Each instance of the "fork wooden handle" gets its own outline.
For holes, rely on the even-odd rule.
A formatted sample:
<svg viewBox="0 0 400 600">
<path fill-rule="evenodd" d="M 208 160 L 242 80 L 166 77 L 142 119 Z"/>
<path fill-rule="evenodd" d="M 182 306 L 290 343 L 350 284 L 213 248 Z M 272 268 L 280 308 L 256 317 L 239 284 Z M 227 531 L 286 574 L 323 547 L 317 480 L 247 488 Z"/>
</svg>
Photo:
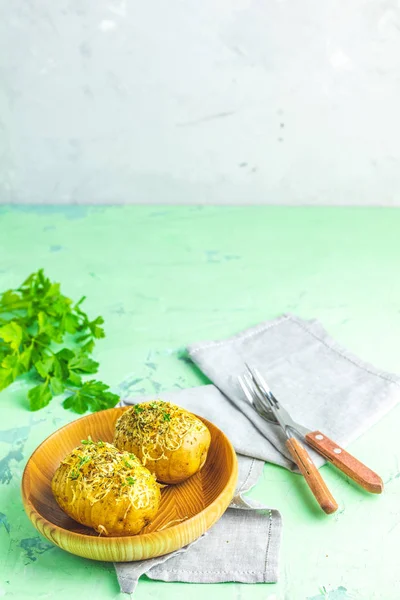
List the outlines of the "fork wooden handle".
<svg viewBox="0 0 400 600">
<path fill-rule="evenodd" d="M 294 461 L 300 470 L 306 480 L 309 487 L 323 511 L 328 514 L 330 514 L 336 511 L 338 507 L 336 502 L 315 465 L 305 449 L 296 438 L 293 437 L 287 440 L 286 445 Z"/>
<path fill-rule="evenodd" d="M 379 475 L 377 474 L 330 439 L 319 431 L 315 431 L 306 434 L 305 438 L 308 444 L 316 450 L 339 469 L 370 493 L 380 494 L 383 490 L 383 482 Z"/>
</svg>

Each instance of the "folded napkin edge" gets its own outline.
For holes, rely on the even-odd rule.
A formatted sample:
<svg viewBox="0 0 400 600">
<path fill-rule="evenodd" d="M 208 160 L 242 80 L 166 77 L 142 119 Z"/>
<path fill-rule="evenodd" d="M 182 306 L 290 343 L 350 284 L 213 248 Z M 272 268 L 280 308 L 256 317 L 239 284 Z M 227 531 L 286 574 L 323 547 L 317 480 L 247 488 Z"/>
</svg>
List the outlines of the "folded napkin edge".
<svg viewBox="0 0 400 600">
<path fill-rule="evenodd" d="M 383 370 L 376 367 L 371 363 L 359 357 L 335 340 L 322 325 L 317 319 L 303 319 L 291 313 L 285 313 L 276 318 L 248 328 L 232 336 L 219 340 L 213 340 L 189 344 L 187 348 L 190 358 L 198 353 L 208 349 L 237 343 L 266 331 L 284 322 L 289 320 L 297 324 L 300 328 L 323 344 L 332 351 L 353 364 L 362 370 L 370 374 L 390 382 L 400 387 L 400 375 Z"/>
<path fill-rule="evenodd" d="M 223 339 L 207 341 L 189 344 L 187 350 L 190 356 L 194 355 L 201 351 L 211 348 L 213 348 L 243 340 L 251 337 L 259 333 L 261 333 L 292 317 L 290 314 L 285 314 L 272 320 L 264 321 L 260 324 L 246 329 L 232 336 Z"/>
</svg>

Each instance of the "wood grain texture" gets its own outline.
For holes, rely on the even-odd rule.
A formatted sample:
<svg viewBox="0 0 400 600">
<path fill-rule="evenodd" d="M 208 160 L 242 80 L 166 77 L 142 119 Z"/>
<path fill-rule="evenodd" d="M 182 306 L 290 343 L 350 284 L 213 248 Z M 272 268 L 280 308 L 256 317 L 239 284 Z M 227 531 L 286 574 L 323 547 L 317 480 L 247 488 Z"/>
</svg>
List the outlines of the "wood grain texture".
<svg viewBox="0 0 400 600">
<path fill-rule="evenodd" d="M 94 441 L 100 440 L 112 442 L 115 422 L 126 408 L 116 408 L 89 415 L 64 426 L 45 440 L 31 456 L 25 468 L 22 480 L 22 495 L 24 507 L 33 524 L 42 535 L 61 548 L 74 554 L 96 560 L 121 562 L 145 559 L 166 554 L 182 547 L 195 540 L 211 527 L 223 514 L 232 499 L 236 485 L 238 472 L 237 459 L 232 445 L 223 433 L 211 423 L 202 419 L 209 429 L 212 437 L 207 460 L 202 470 L 181 484 L 163 488 L 160 508 L 154 521 L 137 536 L 101 537 L 93 530 L 74 521 L 63 512 L 54 499 L 51 488 L 51 479 L 61 460 L 84 439 L 91 435 Z"/>
<path fill-rule="evenodd" d="M 291 438 L 285 443 L 294 461 L 297 465 L 306 480 L 309 487 L 323 511 L 329 515 L 337 510 L 338 506 L 335 500 L 326 485 L 320 473 L 305 449 L 296 438 Z"/>
<path fill-rule="evenodd" d="M 382 493 L 384 485 L 381 477 L 329 438 L 319 431 L 307 433 L 306 438 L 307 443 L 321 454 L 328 460 L 349 477 L 369 492 L 377 494 Z"/>
</svg>

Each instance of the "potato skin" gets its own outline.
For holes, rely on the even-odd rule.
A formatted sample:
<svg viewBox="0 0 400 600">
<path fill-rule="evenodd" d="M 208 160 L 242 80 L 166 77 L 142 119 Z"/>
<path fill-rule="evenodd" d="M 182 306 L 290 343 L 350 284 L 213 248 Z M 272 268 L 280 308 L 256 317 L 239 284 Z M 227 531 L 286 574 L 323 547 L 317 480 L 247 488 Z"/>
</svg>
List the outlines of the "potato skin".
<svg viewBox="0 0 400 600">
<path fill-rule="evenodd" d="M 102 447 L 92 446 L 81 446 L 72 451 L 60 465 L 53 476 L 52 485 L 52 491 L 60 507 L 72 518 L 82 524 L 93 528 L 100 533 L 106 535 L 134 535 L 140 532 L 143 527 L 153 520 L 158 510 L 161 496 L 159 487 L 153 475 L 144 467 L 140 463 L 137 458 L 128 453 L 119 451 L 110 444 L 101 443 Z M 110 479 L 115 483 L 105 496 L 104 488 L 99 494 L 105 497 L 94 501 L 90 497 L 90 482 L 104 463 L 111 474 Z M 135 487 L 137 491 L 145 491 L 145 497 L 141 496 L 140 505 L 135 507 L 126 491 L 136 494 Z M 78 479 L 71 479 L 71 473 L 75 478 L 77 461 L 88 457 L 92 459 L 81 467 Z M 123 482 L 135 480 L 132 487 Z M 110 468 L 110 456 L 115 461 Z M 131 465 L 131 469 L 126 468 L 126 464 Z"/>
<path fill-rule="evenodd" d="M 187 411 L 170 403 L 161 401 L 153 401 L 139 404 L 134 406 L 123 414 L 117 421 L 114 439 L 114 444 L 119 449 L 134 453 L 151 472 L 155 474 L 158 481 L 168 484 L 176 484 L 185 480 L 200 470 L 205 463 L 212 436 L 202 421 Z M 171 449 L 163 445 L 163 440 L 172 434 L 178 427 L 181 432 L 177 449 Z M 168 421 L 165 423 L 161 415 L 169 415 Z M 159 433 L 158 441 L 155 442 L 155 431 Z M 158 457 L 152 460 L 151 456 Z"/>
</svg>

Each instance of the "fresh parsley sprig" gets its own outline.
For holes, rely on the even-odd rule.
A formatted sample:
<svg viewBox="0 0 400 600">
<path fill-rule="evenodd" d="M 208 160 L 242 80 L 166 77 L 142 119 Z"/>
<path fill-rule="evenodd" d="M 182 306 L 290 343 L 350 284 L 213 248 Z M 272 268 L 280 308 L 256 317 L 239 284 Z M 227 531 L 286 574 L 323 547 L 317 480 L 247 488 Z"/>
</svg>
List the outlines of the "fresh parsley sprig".
<svg viewBox="0 0 400 600">
<path fill-rule="evenodd" d="M 27 392 L 31 410 L 38 410 L 46 406 L 54 396 L 64 395 L 63 407 L 82 414 L 88 410 L 95 411 L 115 406 L 119 398 L 109 391 L 109 386 L 97 380 L 84 381 L 83 377 L 97 372 L 99 364 L 90 357 L 97 339 L 105 337 L 102 316 L 91 321 L 81 307 L 84 297 L 74 304 L 72 300 L 61 293 L 59 283 L 51 282 L 41 269 L 28 277 L 18 289 L 5 291 L 0 297 L 0 390 L 4 389 L 24 373 L 30 372 L 41 382 Z"/>
</svg>

